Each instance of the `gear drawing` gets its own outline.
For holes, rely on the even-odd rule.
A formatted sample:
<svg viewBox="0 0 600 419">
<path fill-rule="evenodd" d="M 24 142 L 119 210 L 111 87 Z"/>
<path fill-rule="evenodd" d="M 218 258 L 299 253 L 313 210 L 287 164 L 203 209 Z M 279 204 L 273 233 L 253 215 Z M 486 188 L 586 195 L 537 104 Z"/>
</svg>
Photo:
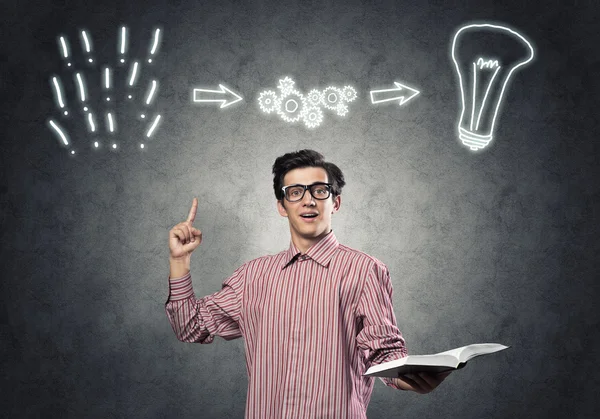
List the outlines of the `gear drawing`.
<svg viewBox="0 0 600 419">
<path fill-rule="evenodd" d="M 308 128 L 314 128 L 320 125 L 323 120 L 323 113 L 320 107 L 312 106 L 314 107 L 308 107 L 303 114 L 303 120 L 305 124 Z"/>
<path fill-rule="evenodd" d="M 308 93 L 307 97 L 308 103 L 312 106 L 318 106 L 322 103 L 323 93 L 317 89 L 313 89 Z"/>
<path fill-rule="evenodd" d="M 328 109 L 335 111 L 338 105 L 343 101 L 342 94 L 341 90 L 332 86 L 326 88 L 323 92 L 322 97 L 322 104 Z"/>
<path fill-rule="evenodd" d="M 345 116 L 348 112 L 348 107 L 347 105 L 343 103 L 339 103 L 336 108 L 336 111 L 339 116 Z"/>
<path fill-rule="evenodd" d="M 277 111 L 280 116 L 284 121 L 289 122 L 296 122 L 300 120 L 307 106 L 306 100 L 302 94 L 295 90 L 291 90 L 288 94 L 282 96 L 279 101 L 279 105 Z"/>
<path fill-rule="evenodd" d="M 261 92 L 261 93 L 258 99 L 259 105 L 261 110 L 266 113 L 270 113 L 276 110 L 278 106 L 277 102 L 280 101 L 276 93 L 272 91 L 269 90 Z"/>
<path fill-rule="evenodd" d="M 355 100 L 357 97 L 357 93 L 355 89 L 351 86 L 345 86 L 342 90 L 342 96 L 347 102 L 351 102 Z"/>
<path fill-rule="evenodd" d="M 283 96 L 291 92 L 294 88 L 295 82 L 289 77 L 285 77 L 284 79 L 280 79 L 278 87 L 281 91 Z"/>
</svg>

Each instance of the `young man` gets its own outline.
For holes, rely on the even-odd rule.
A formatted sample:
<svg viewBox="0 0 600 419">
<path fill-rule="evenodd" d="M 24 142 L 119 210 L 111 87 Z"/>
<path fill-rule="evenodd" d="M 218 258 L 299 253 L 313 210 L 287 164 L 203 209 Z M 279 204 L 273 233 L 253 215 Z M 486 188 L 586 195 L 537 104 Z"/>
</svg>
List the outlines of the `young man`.
<svg viewBox="0 0 600 419">
<path fill-rule="evenodd" d="M 202 242 L 202 232 L 193 226 L 198 204 L 195 198 L 186 221 L 176 225 L 169 233 L 170 261 L 170 294 L 165 309 L 176 336 L 183 342 L 211 343 L 216 335 L 225 339 L 244 338 L 248 377 L 246 418 L 365 418 L 374 383 L 374 378 L 361 376 L 369 366 L 406 356 L 405 342 L 397 327 L 392 305 L 392 285 L 387 267 L 376 258 L 338 243 L 331 227 L 333 214 L 340 210 L 342 189 L 345 184 L 342 172 L 336 165 L 324 161 L 322 155 L 312 150 L 303 150 L 278 157 L 273 166 L 274 190 L 280 215 L 288 218 L 291 236 L 290 248 L 275 255 L 267 255 L 245 263 L 226 279 L 220 291 L 200 299 L 194 297 L 190 273 L 190 255 Z M 381 380 L 387 385 L 397 389 L 428 393 L 440 384 L 448 373 L 437 375 L 421 374 Z"/>
</svg>

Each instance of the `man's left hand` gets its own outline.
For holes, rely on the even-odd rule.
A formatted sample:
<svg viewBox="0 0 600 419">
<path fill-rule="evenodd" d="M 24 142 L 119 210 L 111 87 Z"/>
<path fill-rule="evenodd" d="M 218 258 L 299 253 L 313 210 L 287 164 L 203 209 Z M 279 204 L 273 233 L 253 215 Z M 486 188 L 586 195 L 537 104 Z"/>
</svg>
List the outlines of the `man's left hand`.
<svg viewBox="0 0 600 419">
<path fill-rule="evenodd" d="M 403 390 L 407 390 L 414 391 L 420 394 L 425 394 L 434 390 L 452 371 L 446 371 L 438 374 L 426 373 L 422 372 L 418 373 L 402 375 L 397 378 L 393 378 L 391 379 L 393 383 Z"/>
</svg>

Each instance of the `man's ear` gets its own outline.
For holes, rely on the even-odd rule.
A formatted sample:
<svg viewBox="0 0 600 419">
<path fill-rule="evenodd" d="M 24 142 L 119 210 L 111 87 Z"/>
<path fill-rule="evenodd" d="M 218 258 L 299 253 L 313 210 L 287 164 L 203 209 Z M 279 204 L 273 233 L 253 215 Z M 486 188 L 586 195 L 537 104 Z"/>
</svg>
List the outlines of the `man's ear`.
<svg viewBox="0 0 600 419">
<path fill-rule="evenodd" d="M 281 200 L 277 200 L 277 207 L 278 211 L 281 216 L 286 217 L 288 216 L 287 211 L 282 203 L 282 201 Z"/>
<path fill-rule="evenodd" d="M 341 204 L 341 195 L 337 195 L 333 202 L 333 209 L 332 214 L 338 211 L 339 211 Z"/>
</svg>

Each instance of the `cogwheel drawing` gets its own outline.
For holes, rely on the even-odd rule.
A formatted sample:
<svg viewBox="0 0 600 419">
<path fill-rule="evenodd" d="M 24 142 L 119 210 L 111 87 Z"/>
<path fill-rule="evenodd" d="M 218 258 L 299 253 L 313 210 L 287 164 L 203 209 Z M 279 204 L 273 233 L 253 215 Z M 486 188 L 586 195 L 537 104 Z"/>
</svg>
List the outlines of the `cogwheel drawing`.
<svg viewBox="0 0 600 419">
<path fill-rule="evenodd" d="M 279 105 L 277 111 L 280 116 L 284 121 L 289 122 L 296 122 L 300 120 L 304 111 L 307 107 L 306 100 L 302 94 L 295 90 L 291 90 L 288 94 L 282 96 L 279 101 Z"/>
<path fill-rule="evenodd" d="M 290 93 L 294 88 L 295 82 L 289 77 L 285 77 L 284 79 L 280 79 L 279 82 L 278 88 L 282 91 L 282 95 L 286 95 Z"/>
<path fill-rule="evenodd" d="M 335 87 L 331 86 L 326 88 L 323 92 L 322 103 L 326 108 L 335 111 L 337 107 L 343 100 L 343 96 L 341 90 Z"/>
<path fill-rule="evenodd" d="M 322 103 L 323 93 L 317 89 L 313 89 L 308 93 L 307 98 L 308 103 L 312 106 L 318 106 Z"/>
<path fill-rule="evenodd" d="M 322 124 L 327 109 L 341 116 L 347 115 L 349 111 L 348 103 L 354 101 L 357 97 L 357 92 L 355 88 L 349 85 L 342 87 L 330 86 L 323 90 L 316 88 L 311 89 L 305 96 L 300 89 L 295 87 L 295 81 L 290 77 L 279 78 L 277 89 L 267 90 L 260 93 L 258 100 L 260 108 L 264 113 L 276 113 L 285 122 L 294 123 L 301 120 L 308 129 L 316 128 Z"/>
<path fill-rule="evenodd" d="M 336 108 L 336 113 L 340 116 L 345 116 L 348 112 L 348 107 L 347 105 L 343 103 L 339 103 Z"/>
<path fill-rule="evenodd" d="M 318 126 L 322 123 L 323 119 L 323 113 L 320 107 L 312 106 L 314 107 L 308 107 L 303 114 L 303 120 L 305 124 L 308 128 L 314 128 Z"/>
<path fill-rule="evenodd" d="M 263 91 L 258 98 L 260 109 L 267 114 L 271 113 L 277 109 L 278 105 L 279 98 L 278 98 L 276 93 L 272 91 L 268 90 L 269 91 Z"/>
<path fill-rule="evenodd" d="M 342 90 L 342 97 L 343 97 L 345 101 L 350 102 L 354 101 L 357 97 L 357 93 L 355 89 L 351 86 L 345 86 Z"/>
</svg>

